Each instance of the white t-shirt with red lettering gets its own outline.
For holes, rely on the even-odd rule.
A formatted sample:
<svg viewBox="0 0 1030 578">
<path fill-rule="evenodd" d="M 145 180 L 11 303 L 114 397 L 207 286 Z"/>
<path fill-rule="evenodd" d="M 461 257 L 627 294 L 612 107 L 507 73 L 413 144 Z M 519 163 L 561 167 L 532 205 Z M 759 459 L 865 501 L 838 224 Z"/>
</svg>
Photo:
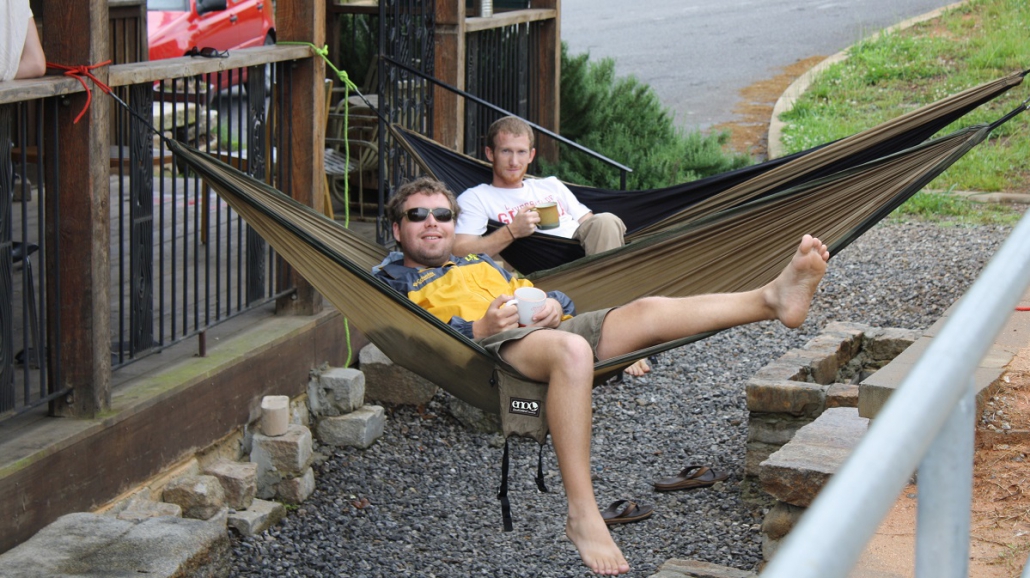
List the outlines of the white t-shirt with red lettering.
<svg viewBox="0 0 1030 578">
<path fill-rule="evenodd" d="M 455 227 L 456 234 L 481 235 L 485 233 L 487 228 L 487 221 L 491 219 L 506 224 L 511 222 L 515 214 L 527 206 L 556 201 L 559 209 L 559 227 L 539 232 L 571 239 L 579 225 L 579 219 L 591 210 L 579 202 L 570 190 L 554 176 L 540 179 L 524 179 L 522 188 L 516 189 L 499 188 L 489 184 L 482 184 L 467 190 L 457 198 L 461 211 Z"/>
</svg>

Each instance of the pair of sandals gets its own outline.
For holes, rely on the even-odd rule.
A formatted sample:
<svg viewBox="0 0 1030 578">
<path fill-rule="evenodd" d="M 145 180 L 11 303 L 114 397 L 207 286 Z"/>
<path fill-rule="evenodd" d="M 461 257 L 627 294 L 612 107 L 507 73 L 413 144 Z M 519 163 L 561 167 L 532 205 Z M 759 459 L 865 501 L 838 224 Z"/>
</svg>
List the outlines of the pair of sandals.
<svg viewBox="0 0 1030 578">
<path fill-rule="evenodd" d="M 654 489 L 661 492 L 696 489 L 711 486 L 728 478 L 728 474 L 724 472 L 719 472 L 703 465 L 689 465 L 677 475 L 659 480 L 654 485 Z M 602 517 L 608 526 L 635 522 L 643 520 L 653 515 L 653 507 L 649 505 L 642 505 L 630 500 L 622 499 L 614 502 L 602 512 Z"/>
</svg>

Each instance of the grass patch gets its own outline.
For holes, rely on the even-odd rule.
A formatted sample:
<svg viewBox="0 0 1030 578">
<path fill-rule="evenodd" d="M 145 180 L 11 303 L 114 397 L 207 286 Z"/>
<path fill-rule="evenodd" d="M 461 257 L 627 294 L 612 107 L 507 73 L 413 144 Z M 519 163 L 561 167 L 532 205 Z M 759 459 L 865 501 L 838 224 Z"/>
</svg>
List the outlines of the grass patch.
<svg viewBox="0 0 1030 578">
<path fill-rule="evenodd" d="M 960 91 L 1030 67 L 1030 45 L 1026 32 L 1030 27 L 1030 4 L 1022 0 L 974 0 L 933 20 L 858 43 L 850 51 L 847 59 L 827 69 L 797 102 L 794 109 L 780 116 L 784 124 L 783 143 L 788 154 L 854 134 Z M 931 190 L 1030 192 L 1030 113 L 1022 113 L 994 131 L 991 136 L 927 186 Z M 1008 221 L 1009 208 L 992 218 L 984 214 L 1000 212 L 950 195 L 934 200 L 920 195 L 898 210 L 901 215 L 925 218 L 964 218 L 954 212 L 966 214 L 971 221 L 996 218 Z M 944 129 L 942 135 L 970 125 L 993 122 L 1022 103 L 1028 96 L 1024 83 Z"/>
<path fill-rule="evenodd" d="M 943 224 L 968 226 L 989 225 L 999 225 L 1014 226 L 1022 214 L 1010 206 L 1002 204 L 975 202 L 952 193 L 931 192 L 923 191 L 916 194 L 890 215 L 889 219 L 896 222 L 916 219 L 937 221 Z"/>
</svg>

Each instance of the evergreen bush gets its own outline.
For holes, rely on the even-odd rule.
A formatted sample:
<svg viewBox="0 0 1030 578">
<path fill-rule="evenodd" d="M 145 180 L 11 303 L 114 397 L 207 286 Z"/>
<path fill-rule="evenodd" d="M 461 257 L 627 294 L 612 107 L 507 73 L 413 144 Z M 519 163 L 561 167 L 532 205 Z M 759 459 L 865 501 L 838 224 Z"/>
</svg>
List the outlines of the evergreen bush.
<svg viewBox="0 0 1030 578">
<path fill-rule="evenodd" d="M 612 58 L 590 61 L 588 53 L 569 56 L 567 46 L 563 42 L 561 58 L 561 135 L 633 169 L 627 178 L 627 188 L 635 190 L 657 188 L 694 180 L 751 164 L 753 160 L 744 155 L 726 153 L 723 149 L 728 133 L 705 135 L 699 131 L 688 132 L 676 127 L 671 112 L 662 105 L 652 88 L 633 77 L 616 77 Z M 562 147 L 560 163 L 552 164 L 540 159 L 541 174 L 554 175 L 565 181 L 613 189 L 620 187 L 620 170 L 570 147 Z"/>
</svg>

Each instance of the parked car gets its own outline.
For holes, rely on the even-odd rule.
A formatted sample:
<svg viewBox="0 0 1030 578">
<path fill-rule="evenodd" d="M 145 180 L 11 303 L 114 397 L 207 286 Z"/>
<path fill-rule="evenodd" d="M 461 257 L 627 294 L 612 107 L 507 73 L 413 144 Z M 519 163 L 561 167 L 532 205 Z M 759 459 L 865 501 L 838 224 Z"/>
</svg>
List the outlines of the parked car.
<svg viewBox="0 0 1030 578">
<path fill-rule="evenodd" d="M 208 48 L 224 51 L 271 44 L 275 43 L 275 32 L 273 0 L 147 0 L 148 39 L 150 60 L 154 60 L 184 56 L 194 47 L 201 49 Z"/>
</svg>

